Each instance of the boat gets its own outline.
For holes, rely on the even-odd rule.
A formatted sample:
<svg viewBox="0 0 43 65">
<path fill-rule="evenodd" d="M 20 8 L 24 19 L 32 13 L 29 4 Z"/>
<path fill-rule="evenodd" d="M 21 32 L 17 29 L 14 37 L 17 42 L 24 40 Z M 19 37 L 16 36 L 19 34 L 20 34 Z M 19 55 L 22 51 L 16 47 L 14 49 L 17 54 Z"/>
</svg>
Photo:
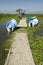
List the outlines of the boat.
<svg viewBox="0 0 43 65">
<path fill-rule="evenodd" d="M 33 27 L 37 25 L 38 23 L 38 18 L 37 20 L 36 16 L 32 17 L 33 18 L 30 17 L 29 16 L 27 20 L 29 21 L 29 27 Z"/>
<path fill-rule="evenodd" d="M 14 30 L 17 26 L 17 21 L 14 19 L 11 20 L 6 23 L 6 28 L 8 32 L 14 31 Z"/>
</svg>

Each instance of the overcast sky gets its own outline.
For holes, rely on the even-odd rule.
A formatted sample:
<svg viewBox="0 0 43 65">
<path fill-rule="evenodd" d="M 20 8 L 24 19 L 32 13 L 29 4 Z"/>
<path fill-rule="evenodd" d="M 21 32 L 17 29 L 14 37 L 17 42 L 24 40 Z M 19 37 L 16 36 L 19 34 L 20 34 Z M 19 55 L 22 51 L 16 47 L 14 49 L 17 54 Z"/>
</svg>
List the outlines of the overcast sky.
<svg viewBox="0 0 43 65">
<path fill-rule="evenodd" d="M 16 9 L 21 8 L 26 10 L 26 13 L 43 13 L 43 0 L 0 0 L 0 13 L 15 13 L 16 11 Z"/>
</svg>

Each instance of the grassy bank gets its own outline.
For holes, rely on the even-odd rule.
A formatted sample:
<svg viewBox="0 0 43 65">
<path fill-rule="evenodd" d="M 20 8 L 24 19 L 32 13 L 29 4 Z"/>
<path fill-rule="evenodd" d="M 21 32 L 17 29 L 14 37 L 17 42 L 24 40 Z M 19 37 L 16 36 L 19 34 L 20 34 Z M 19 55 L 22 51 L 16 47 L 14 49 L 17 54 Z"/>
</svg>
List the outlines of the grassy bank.
<svg viewBox="0 0 43 65">
<path fill-rule="evenodd" d="M 38 26 L 31 28 L 28 27 L 27 30 L 28 39 L 30 44 L 30 46 L 32 53 L 35 63 L 35 65 L 43 65 L 43 36 L 38 36 L 38 34 L 35 38 L 33 32 L 41 28 L 43 28 L 43 24 L 39 24 Z M 28 16 L 27 14 L 27 18 L 29 15 L 31 17 L 35 15 L 39 20 L 43 20 L 43 15 L 39 14 L 34 15 L 36 14 L 32 15 L 34 14 L 31 15 L 30 13 Z"/>
</svg>

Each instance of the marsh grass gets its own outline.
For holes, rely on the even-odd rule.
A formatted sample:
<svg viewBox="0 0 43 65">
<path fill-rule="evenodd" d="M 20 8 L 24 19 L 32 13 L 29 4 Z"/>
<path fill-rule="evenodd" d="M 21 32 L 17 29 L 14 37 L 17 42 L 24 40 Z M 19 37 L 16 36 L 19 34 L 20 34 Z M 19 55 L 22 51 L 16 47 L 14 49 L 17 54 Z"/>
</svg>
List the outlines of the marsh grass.
<svg viewBox="0 0 43 65">
<path fill-rule="evenodd" d="M 43 25 L 41 25 L 39 24 L 38 26 L 31 28 L 28 27 L 27 30 L 28 39 L 30 44 L 30 46 L 32 53 L 34 59 L 35 65 L 43 65 L 43 36 L 41 36 L 41 37 L 37 35 L 35 38 L 33 32 L 43 27 Z"/>
<path fill-rule="evenodd" d="M 43 20 L 43 14 L 26 14 L 26 17 L 32 17 L 36 16 L 38 19 L 39 20 Z"/>
<path fill-rule="evenodd" d="M 0 22 L 5 22 L 9 20 L 14 19 L 18 22 L 20 21 L 20 18 L 18 18 L 17 14 L 0 14 Z"/>
</svg>

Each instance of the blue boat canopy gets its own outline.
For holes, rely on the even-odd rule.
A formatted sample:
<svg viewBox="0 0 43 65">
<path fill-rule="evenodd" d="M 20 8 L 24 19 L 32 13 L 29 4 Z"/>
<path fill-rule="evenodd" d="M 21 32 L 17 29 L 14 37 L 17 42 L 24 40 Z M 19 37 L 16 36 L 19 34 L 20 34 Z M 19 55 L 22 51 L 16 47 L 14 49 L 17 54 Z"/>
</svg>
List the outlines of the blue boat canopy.
<svg viewBox="0 0 43 65">
<path fill-rule="evenodd" d="M 32 17 L 28 17 L 27 19 L 29 22 L 29 27 L 32 27 L 33 25 L 33 27 L 38 24 L 38 20 L 35 15 L 34 17 L 30 18 Z"/>
<path fill-rule="evenodd" d="M 26 19 L 29 21 L 33 20 L 33 18 L 29 17 Z"/>
<path fill-rule="evenodd" d="M 17 23 L 15 19 L 11 19 L 13 20 L 8 21 L 6 25 L 7 31 L 11 32 L 10 31 L 11 28 L 12 32 L 16 26 L 17 28 Z"/>
</svg>

